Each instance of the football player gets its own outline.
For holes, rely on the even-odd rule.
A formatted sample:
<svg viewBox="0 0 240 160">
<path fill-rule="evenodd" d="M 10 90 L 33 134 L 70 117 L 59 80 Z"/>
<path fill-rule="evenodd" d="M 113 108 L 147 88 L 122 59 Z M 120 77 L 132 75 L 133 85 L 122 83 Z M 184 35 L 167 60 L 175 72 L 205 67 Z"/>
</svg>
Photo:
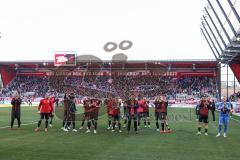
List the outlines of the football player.
<svg viewBox="0 0 240 160">
<path fill-rule="evenodd" d="M 12 107 L 11 116 L 11 128 L 13 128 L 14 120 L 17 119 L 18 123 L 18 128 L 20 128 L 21 123 L 20 119 L 21 115 L 21 106 L 22 100 L 21 100 L 19 95 L 17 92 L 15 96 L 12 100 L 11 103 Z"/>
<path fill-rule="evenodd" d="M 90 132 L 91 125 L 91 121 L 94 126 L 94 134 L 98 133 L 97 132 L 97 124 L 99 111 L 100 107 L 101 101 L 97 99 L 91 99 L 90 104 L 91 109 L 90 112 L 90 117 L 89 117 L 90 119 L 88 121 L 88 130 L 85 132 L 88 133 Z"/>
<path fill-rule="evenodd" d="M 149 107 L 149 101 L 146 100 L 146 98 L 142 99 L 144 100 L 143 103 L 143 118 L 145 129 L 146 127 L 150 128 L 150 122 Z"/>
<path fill-rule="evenodd" d="M 155 102 L 155 111 L 156 121 L 157 131 L 159 131 L 159 121 L 158 123 L 159 119 L 161 123 L 161 129 L 160 133 L 163 133 L 168 132 L 168 133 L 172 132 L 172 131 L 169 126 L 167 119 L 167 112 L 168 102 L 166 98 L 167 97 L 163 95 L 159 97 L 155 100 L 154 104 Z M 166 132 L 165 127 L 166 125 L 167 130 Z"/>
<path fill-rule="evenodd" d="M 49 115 L 52 111 L 53 109 L 52 102 L 51 104 L 50 98 L 48 94 L 46 94 L 45 98 L 41 100 L 39 106 L 38 105 L 38 110 L 40 114 L 40 120 L 38 121 L 37 128 L 35 130 L 36 132 L 40 131 L 40 127 L 43 119 L 44 120 L 45 118 L 45 132 L 48 132 L 48 125 Z"/>
<path fill-rule="evenodd" d="M 83 102 L 84 114 L 82 118 L 82 123 L 80 129 L 79 127 L 80 130 L 83 129 L 85 121 L 88 121 L 90 116 L 89 117 L 90 114 L 89 113 L 91 109 L 90 106 L 90 100 L 87 96 L 86 98 L 84 98 Z"/>
<path fill-rule="evenodd" d="M 223 135 L 226 139 L 227 135 L 228 128 L 229 118 L 229 114 L 231 111 L 231 105 L 228 101 L 227 103 L 226 97 L 223 97 L 222 102 L 216 105 L 218 110 L 220 111 L 219 120 L 218 132 L 217 137 L 220 137 L 221 136 L 222 126 L 223 124 L 224 126 L 224 133 Z"/>
<path fill-rule="evenodd" d="M 112 105 L 112 115 L 111 113 L 112 117 L 112 125 L 113 127 L 112 132 L 116 132 L 115 131 L 116 124 L 118 124 L 119 132 L 123 132 L 121 130 L 121 126 L 120 117 L 121 111 L 120 113 L 121 102 L 117 102 L 119 101 L 117 99 L 113 99 L 112 102 L 113 102 Z"/>
<path fill-rule="evenodd" d="M 201 135 L 202 122 L 204 124 L 205 132 L 206 137 L 208 134 L 208 116 L 210 108 L 210 106 L 206 98 L 204 98 L 206 97 L 202 98 L 200 103 L 199 106 L 199 117 L 198 126 L 198 130 L 197 135 Z"/>
<path fill-rule="evenodd" d="M 77 132 L 77 130 L 75 128 L 75 117 L 77 109 L 76 110 L 76 105 L 74 100 L 75 98 L 74 93 L 71 93 L 69 99 L 70 99 L 69 108 L 68 115 L 69 113 L 68 118 L 68 120 L 66 120 L 72 124 L 72 130 L 73 132 Z"/>
<path fill-rule="evenodd" d="M 109 98 L 111 99 L 108 99 L 105 101 L 107 109 L 108 121 L 108 127 L 107 128 L 108 130 L 112 128 L 112 118 L 113 106 L 113 102 L 114 102 L 113 98 Z"/>
<path fill-rule="evenodd" d="M 127 129 L 127 133 L 131 132 L 130 131 L 131 124 L 132 120 L 134 121 L 134 125 L 135 133 L 138 134 L 137 121 L 137 114 L 138 102 L 135 97 L 134 95 L 131 95 L 129 100 L 126 101 L 127 105 L 126 111 L 127 115 L 128 122 Z"/>
</svg>

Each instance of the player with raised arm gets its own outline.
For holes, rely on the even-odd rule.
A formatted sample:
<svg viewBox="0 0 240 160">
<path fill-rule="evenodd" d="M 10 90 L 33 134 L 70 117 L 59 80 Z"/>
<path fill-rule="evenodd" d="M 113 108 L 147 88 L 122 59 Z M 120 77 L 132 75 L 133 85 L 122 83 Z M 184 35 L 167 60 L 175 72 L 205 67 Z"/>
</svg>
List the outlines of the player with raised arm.
<svg viewBox="0 0 240 160">
<path fill-rule="evenodd" d="M 112 99 L 112 103 L 113 101 L 112 106 L 112 128 L 113 126 L 112 132 L 115 132 L 116 123 L 118 125 L 119 131 L 119 132 L 123 132 L 121 130 L 121 121 L 120 123 L 121 111 L 120 113 L 121 102 L 120 102 L 116 99 Z"/>
<path fill-rule="evenodd" d="M 113 98 L 108 98 L 110 99 L 106 99 L 105 102 L 107 109 L 108 122 L 108 126 L 107 128 L 109 131 L 112 127 L 112 119 L 113 105 L 113 100 L 114 102 Z"/>
<path fill-rule="evenodd" d="M 155 129 L 159 132 L 160 131 L 159 128 L 160 112 L 161 102 L 160 96 L 157 96 L 155 99 L 154 103 L 155 107 L 155 113 L 156 127 L 158 129 Z"/>
<path fill-rule="evenodd" d="M 85 121 L 88 121 L 89 119 L 90 105 L 90 99 L 87 97 L 86 96 L 83 100 L 83 105 L 84 113 L 82 117 L 82 121 L 81 126 L 79 129 L 82 130 L 84 127 Z"/>
<path fill-rule="evenodd" d="M 88 130 L 85 132 L 88 133 L 90 132 L 91 124 L 92 123 L 94 127 L 94 134 L 98 133 L 97 132 L 97 124 L 99 111 L 100 107 L 101 101 L 97 99 L 91 99 L 90 102 L 90 108 L 91 106 L 90 114 L 88 122 Z"/>
<path fill-rule="evenodd" d="M 146 127 L 150 128 L 150 122 L 149 107 L 149 102 L 145 97 L 143 100 L 143 113 L 142 117 L 143 115 L 144 126 L 146 129 Z"/>
<path fill-rule="evenodd" d="M 198 129 L 197 135 L 201 135 L 201 132 L 202 124 L 204 124 L 205 132 L 206 137 L 208 134 L 208 117 L 209 111 L 211 108 L 206 98 L 205 97 L 201 99 L 199 106 L 199 114 L 198 127 L 197 125 Z"/>
<path fill-rule="evenodd" d="M 130 97 L 130 99 L 126 101 L 127 105 L 127 109 L 126 110 L 128 122 L 127 129 L 127 133 L 131 132 L 130 131 L 131 124 L 132 120 L 134 121 L 134 125 L 135 133 L 138 134 L 137 121 L 137 114 L 138 102 L 133 94 Z"/>
<path fill-rule="evenodd" d="M 167 99 L 165 95 L 162 95 L 161 97 L 161 101 L 160 105 L 159 112 L 160 115 L 159 115 L 161 123 L 161 128 L 163 129 L 159 132 L 162 133 L 166 133 L 164 132 L 171 133 L 172 131 L 169 126 L 167 119 L 167 111 L 168 103 Z M 165 127 L 166 125 L 167 130 L 166 132 Z"/>
</svg>

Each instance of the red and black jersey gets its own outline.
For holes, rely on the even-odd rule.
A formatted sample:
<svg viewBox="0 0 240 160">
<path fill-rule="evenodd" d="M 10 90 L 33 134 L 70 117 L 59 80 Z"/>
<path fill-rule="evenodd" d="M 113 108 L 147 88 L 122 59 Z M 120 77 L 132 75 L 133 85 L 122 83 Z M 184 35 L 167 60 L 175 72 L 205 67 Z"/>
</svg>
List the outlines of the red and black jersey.
<svg viewBox="0 0 240 160">
<path fill-rule="evenodd" d="M 161 103 L 160 112 L 163 113 L 167 113 L 168 101 L 162 101 Z"/>
<path fill-rule="evenodd" d="M 168 101 L 156 101 L 154 102 L 155 106 L 155 112 L 163 113 L 167 113 Z"/>
<path fill-rule="evenodd" d="M 210 109 L 210 105 L 201 103 L 199 106 L 199 114 L 202 116 L 208 116 L 209 111 Z"/>
<path fill-rule="evenodd" d="M 63 100 L 64 108 L 63 107 L 64 111 L 68 111 L 69 105 L 69 100 L 67 99 L 65 99 Z"/>
<path fill-rule="evenodd" d="M 113 104 L 111 114 L 114 116 L 120 115 L 120 105 L 117 101 L 113 101 Z"/>
<path fill-rule="evenodd" d="M 46 98 L 44 100 L 43 98 L 40 102 L 39 107 L 38 105 L 38 110 L 42 113 L 49 113 L 53 111 L 53 107 L 51 102 L 50 99 Z"/>
<path fill-rule="evenodd" d="M 120 108 L 118 107 L 113 107 L 112 111 L 112 115 L 115 116 L 120 115 Z"/>
<path fill-rule="evenodd" d="M 149 112 L 149 101 L 145 101 L 143 108 L 143 112 L 146 112 L 144 113 Z"/>
<path fill-rule="evenodd" d="M 13 98 L 11 102 L 12 106 L 12 111 L 15 112 L 20 112 L 20 106 L 22 102 L 20 98 Z"/>
<path fill-rule="evenodd" d="M 91 112 L 90 100 L 87 99 L 83 101 L 84 113 L 88 113 Z"/>
<path fill-rule="evenodd" d="M 127 102 L 127 108 L 126 113 L 130 115 L 132 115 L 132 116 L 137 114 L 138 102 L 138 101 L 134 99 L 129 99 L 131 100 L 127 100 L 126 104 Z"/>
<path fill-rule="evenodd" d="M 138 109 L 138 113 L 143 113 L 144 111 L 145 100 L 139 100 L 138 103 L 138 107 L 139 105 Z"/>
<path fill-rule="evenodd" d="M 90 103 L 92 104 L 90 104 L 91 106 L 91 112 L 99 113 L 98 112 L 100 107 L 101 101 L 97 99 L 92 99 Z"/>
<path fill-rule="evenodd" d="M 143 106 L 143 112 L 145 113 L 149 112 L 149 110 L 148 101 L 145 101 L 144 99 Z"/>
<path fill-rule="evenodd" d="M 108 100 L 106 102 L 107 109 L 107 113 L 108 115 L 112 115 L 113 101 L 112 99 Z"/>
<path fill-rule="evenodd" d="M 123 103 L 124 115 L 126 115 L 127 107 L 127 106 L 126 102 Z"/>
<path fill-rule="evenodd" d="M 161 103 L 162 102 L 157 100 L 154 102 L 155 108 L 155 112 L 160 112 Z"/>
<path fill-rule="evenodd" d="M 55 103 L 55 97 L 51 97 L 50 100 L 52 103 Z"/>
<path fill-rule="evenodd" d="M 99 107 L 99 106 L 101 103 L 101 101 L 97 99 L 92 99 L 91 101 L 91 105 L 95 107 Z"/>
</svg>

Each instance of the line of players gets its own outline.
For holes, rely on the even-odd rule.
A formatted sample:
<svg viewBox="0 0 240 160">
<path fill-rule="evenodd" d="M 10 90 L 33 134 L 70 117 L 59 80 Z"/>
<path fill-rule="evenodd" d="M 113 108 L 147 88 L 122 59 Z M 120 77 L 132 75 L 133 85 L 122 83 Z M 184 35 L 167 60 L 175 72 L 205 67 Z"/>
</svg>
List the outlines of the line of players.
<svg viewBox="0 0 240 160">
<path fill-rule="evenodd" d="M 138 134 L 138 130 L 140 129 L 140 123 L 142 119 L 145 127 L 150 127 L 149 105 L 149 101 L 145 98 L 141 98 L 137 99 L 134 95 L 131 95 L 129 99 L 123 102 L 115 98 L 105 99 L 104 103 L 106 107 L 108 118 L 108 129 L 111 129 L 112 132 L 115 132 L 116 127 L 118 127 L 118 131 L 122 133 L 121 116 L 121 107 L 123 107 L 124 113 L 123 120 L 124 118 L 124 123 L 123 127 L 127 127 L 127 133 L 131 132 L 130 131 L 131 125 L 133 121 L 133 124 L 135 133 Z M 97 128 L 99 112 L 106 113 L 105 109 L 103 110 L 101 106 L 102 101 L 98 99 L 92 98 L 85 98 L 83 102 L 84 112 L 82 116 L 82 123 L 80 129 L 83 129 L 85 122 L 87 123 L 87 127 L 86 133 L 90 133 L 91 125 L 93 126 L 93 133 L 97 133 Z M 74 101 L 74 93 L 64 95 L 63 119 L 62 130 L 68 132 L 71 128 L 73 132 L 78 132 L 75 125 L 76 117 L 76 111 L 77 113 L 76 105 Z M 165 96 L 163 95 L 157 97 L 154 103 L 155 105 L 155 115 L 157 132 L 158 131 L 162 133 L 169 133 L 173 131 L 168 127 L 167 116 L 167 112 L 168 102 Z M 53 113 L 53 102 L 47 95 L 45 99 L 41 100 L 38 108 L 40 113 L 40 119 L 36 128 L 35 131 L 40 131 L 41 122 L 45 119 L 45 131 L 48 132 L 48 121 L 51 117 L 50 125 L 52 123 Z M 159 120 L 161 124 L 161 132 L 159 127 Z M 166 126 L 167 130 L 164 130 Z"/>
<path fill-rule="evenodd" d="M 221 136 L 222 128 L 222 124 L 224 127 L 224 132 L 223 136 L 227 138 L 227 133 L 229 120 L 229 116 L 232 111 L 231 103 L 227 102 L 226 97 L 224 97 L 220 103 L 216 104 L 210 99 L 203 97 L 196 108 L 196 113 L 198 122 L 197 126 L 198 130 L 197 135 L 201 135 L 202 122 L 204 125 L 205 131 L 205 135 L 208 136 L 208 116 L 210 110 L 214 111 L 216 107 L 220 112 L 219 117 L 219 121 L 218 132 L 217 137 Z M 149 102 L 144 98 L 137 100 L 133 94 L 129 99 L 123 102 L 124 114 L 124 127 L 127 123 L 127 132 L 129 133 L 131 126 L 132 120 L 134 124 L 134 130 L 137 135 L 140 124 L 142 118 L 144 122 L 144 125 L 150 127 L 149 112 Z M 80 129 L 82 129 L 84 125 L 85 121 L 87 121 L 87 133 L 90 133 L 91 123 L 94 128 L 94 133 L 97 133 L 97 124 L 101 101 L 97 99 L 92 99 L 86 98 L 83 103 L 84 109 L 84 115 L 82 118 L 82 125 Z M 70 94 L 64 96 L 64 113 L 63 126 L 62 128 L 65 132 L 69 130 L 72 124 L 72 131 L 77 132 L 75 128 L 76 105 L 74 99 L 74 94 Z M 119 132 L 121 132 L 121 123 L 120 119 L 121 115 L 120 110 L 122 102 L 115 98 L 111 98 L 104 101 L 107 107 L 108 121 L 108 129 L 112 128 L 112 132 L 114 132 L 117 124 L 119 129 Z M 155 106 L 155 115 L 157 131 L 159 131 L 159 119 L 161 122 L 161 132 L 171 132 L 167 120 L 167 112 L 168 102 L 165 96 L 158 96 L 154 102 Z M 54 98 L 50 98 L 48 95 L 46 98 L 42 99 L 39 104 L 38 108 L 40 115 L 40 119 L 38 122 L 37 127 L 34 131 L 40 131 L 40 127 L 43 119 L 45 119 L 45 132 L 49 131 L 48 130 L 48 121 L 50 117 L 50 127 L 54 116 L 53 111 Z M 18 94 L 12 99 L 11 128 L 13 128 L 14 120 L 17 119 L 18 121 L 18 127 L 19 129 L 21 124 L 20 117 L 20 110 L 21 100 Z M 167 131 L 165 130 L 165 126 L 167 127 Z"/>
<path fill-rule="evenodd" d="M 97 131 L 98 117 L 101 105 L 101 100 L 97 99 L 86 99 L 83 101 L 84 113 L 85 114 L 81 115 L 82 119 L 82 127 L 84 124 L 86 120 L 87 122 L 87 129 L 86 133 L 89 133 L 90 131 L 91 125 L 93 125 L 94 129 L 94 133 L 97 133 Z M 64 106 L 64 117 L 62 126 L 62 130 L 67 132 L 68 131 L 71 129 L 71 124 L 72 126 L 72 130 L 73 132 L 77 132 L 77 130 L 75 127 L 75 123 L 76 117 L 75 119 L 77 108 L 76 110 L 76 106 L 74 102 L 74 94 L 69 94 L 71 95 L 66 94 L 64 97 L 64 102 L 63 100 Z"/>
<path fill-rule="evenodd" d="M 121 107 L 123 107 L 124 113 L 123 120 L 124 118 L 124 123 L 123 127 L 127 127 L 127 132 L 129 133 L 131 125 L 133 121 L 134 130 L 137 135 L 140 128 L 140 123 L 142 118 L 145 126 L 146 127 L 150 127 L 149 105 L 149 101 L 144 98 L 137 100 L 133 94 L 129 99 L 123 102 L 115 98 L 111 98 L 107 99 L 103 102 L 107 109 L 108 121 L 108 125 L 107 129 L 111 129 L 113 133 L 118 126 L 118 132 L 122 132 L 121 115 Z M 85 122 L 87 122 L 86 133 L 90 133 L 91 125 L 93 125 L 93 133 L 97 133 L 97 124 L 99 112 L 102 112 L 101 107 L 101 100 L 93 98 L 85 98 L 83 101 L 84 113 L 82 117 L 82 123 L 80 129 L 83 129 Z M 168 103 L 165 96 L 159 96 L 155 101 L 155 111 L 156 123 L 157 131 L 159 131 L 159 119 L 161 122 L 161 133 L 167 132 L 171 132 L 167 122 L 167 111 Z M 67 96 L 65 96 L 64 101 L 64 117 L 62 129 L 65 131 L 69 131 L 71 129 L 70 125 L 72 124 L 72 131 L 77 132 L 75 125 L 75 117 L 76 109 L 72 110 L 68 108 L 70 107 L 72 102 L 69 104 Z M 167 127 L 167 131 L 163 128 L 166 126 Z M 70 100 L 74 98 L 69 98 Z"/>
</svg>

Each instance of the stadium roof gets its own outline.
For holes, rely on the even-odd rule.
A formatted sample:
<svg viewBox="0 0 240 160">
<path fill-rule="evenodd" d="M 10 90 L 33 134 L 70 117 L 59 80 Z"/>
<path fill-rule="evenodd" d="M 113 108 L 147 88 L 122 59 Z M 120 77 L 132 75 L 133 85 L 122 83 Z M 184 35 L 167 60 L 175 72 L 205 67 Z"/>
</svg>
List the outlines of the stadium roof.
<svg viewBox="0 0 240 160">
<path fill-rule="evenodd" d="M 216 60 L 214 59 L 164 59 L 162 60 L 128 60 L 128 62 L 139 62 L 144 63 L 144 62 L 148 63 L 155 62 L 216 62 Z M 52 63 L 53 65 L 54 61 L 52 60 L 18 60 L 16 61 L 0 61 L 0 64 L 6 64 L 4 65 L 9 64 L 35 64 Z M 101 62 L 112 62 L 109 60 L 104 60 Z"/>
<path fill-rule="evenodd" d="M 77 62 L 77 66 L 63 67 L 65 66 L 58 67 L 54 66 L 54 62 L 52 61 L 18 61 L 0 62 L 0 66 L 4 66 L 7 68 L 20 72 L 33 72 L 31 73 L 38 72 L 48 72 L 65 69 L 68 70 L 82 70 L 87 68 L 90 69 L 100 69 L 98 68 L 106 69 L 127 70 L 162 70 L 162 69 L 174 72 L 174 71 L 199 72 L 216 72 L 219 64 L 218 61 L 210 59 L 186 59 L 178 60 L 180 59 L 176 60 L 164 60 L 138 61 L 140 60 L 134 61 L 121 62 L 109 61 L 104 61 L 100 63 L 97 60 L 96 63 L 93 61 L 89 62 L 91 63 L 85 61 L 83 62 Z"/>
<path fill-rule="evenodd" d="M 217 61 L 221 61 L 220 62 L 229 64 L 234 63 L 240 63 L 240 22 L 239 9 L 240 9 L 238 4 L 234 4 L 229 0 L 225 2 L 217 0 L 215 1 L 206 0 L 208 1 L 208 5 L 204 8 L 204 14 L 202 19 L 201 20 L 201 31 L 213 53 Z M 229 8 L 231 9 L 226 9 Z"/>
</svg>

